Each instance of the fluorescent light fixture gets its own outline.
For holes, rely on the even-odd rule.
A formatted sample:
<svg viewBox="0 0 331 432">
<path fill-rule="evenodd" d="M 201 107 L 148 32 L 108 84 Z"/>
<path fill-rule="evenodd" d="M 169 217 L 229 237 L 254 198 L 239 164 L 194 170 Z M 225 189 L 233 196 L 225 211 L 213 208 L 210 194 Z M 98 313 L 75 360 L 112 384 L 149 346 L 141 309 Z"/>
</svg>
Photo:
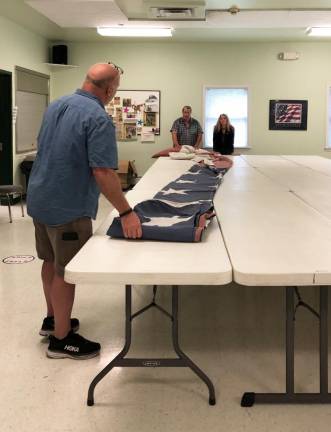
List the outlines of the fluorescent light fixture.
<svg viewBox="0 0 331 432">
<path fill-rule="evenodd" d="M 308 29 L 308 34 L 309 36 L 313 36 L 330 37 L 331 35 L 331 27 L 312 27 Z"/>
<path fill-rule="evenodd" d="M 172 37 L 172 28 L 140 27 L 129 27 L 119 26 L 117 27 L 98 27 L 97 30 L 98 33 L 103 36 L 126 37 Z"/>
</svg>

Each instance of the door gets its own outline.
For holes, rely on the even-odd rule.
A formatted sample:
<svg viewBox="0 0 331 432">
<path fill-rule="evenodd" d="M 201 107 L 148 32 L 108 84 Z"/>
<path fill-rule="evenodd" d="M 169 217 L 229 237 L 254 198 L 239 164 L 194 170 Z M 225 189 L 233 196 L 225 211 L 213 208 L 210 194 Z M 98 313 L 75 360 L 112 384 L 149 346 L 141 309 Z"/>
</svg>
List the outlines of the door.
<svg viewBox="0 0 331 432">
<path fill-rule="evenodd" d="M 9 184 L 13 184 L 13 159 L 12 136 L 12 73 L 0 70 L 0 185 Z"/>
</svg>

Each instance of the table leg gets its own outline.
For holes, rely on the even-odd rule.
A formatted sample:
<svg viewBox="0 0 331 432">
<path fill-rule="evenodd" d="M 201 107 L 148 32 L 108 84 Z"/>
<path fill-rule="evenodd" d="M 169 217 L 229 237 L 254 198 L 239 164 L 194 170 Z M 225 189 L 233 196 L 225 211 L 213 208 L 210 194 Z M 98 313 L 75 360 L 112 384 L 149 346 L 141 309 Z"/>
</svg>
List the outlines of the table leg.
<svg viewBox="0 0 331 432">
<path fill-rule="evenodd" d="M 328 396 L 328 286 L 320 286 L 320 392 L 323 397 Z"/>
<path fill-rule="evenodd" d="M 294 287 L 286 287 L 286 393 L 260 393 L 248 392 L 244 393 L 241 402 L 241 406 L 246 407 L 252 407 L 255 403 L 264 404 L 326 404 L 331 403 L 331 395 L 328 391 L 328 286 L 320 286 L 320 320 L 319 324 L 320 336 L 320 393 L 295 393 L 294 388 L 294 303 Z"/>
<path fill-rule="evenodd" d="M 173 289 L 172 299 L 173 321 L 172 330 L 174 350 L 180 358 L 184 360 L 187 366 L 207 385 L 209 392 L 209 405 L 216 405 L 216 400 L 214 387 L 211 381 L 205 373 L 187 356 L 183 352 L 179 346 L 178 337 L 178 287 L 173 285 L 172 291 Z"/>
<path fill-rule="evenodd" d="M 10 223 L 12 223 L 12 216 L 11 207 L 10 200 L 10 196 L 11 195 L 7 194 L 7 202 L 9 214 Z"/>
<path fill-rule="evenodd" d="M 209 405 L 216 405 L 215 390 L 211 381 L 203 371 L 187 356 L 183 352 L 179 346 L 178 337 L 178 286 L 172 286 L 172 314 L 170 314 L 158 305 L 155 301 L 156 288 L 154 286 L 154 297 L 152 303 L 132 315 L 132 289 L 131 285 L 126 285 L 126 306 L 125 345 L 121 352 L 94 378 L 89 387 L 87 402 L 88 407 L 94 405 L 94 390 L 97 384 L 115 367 L 188 367 L 207 385 L 209 392 Z M 139 316 L 151 307 L 155 307 L 172 320 L 172 334 L 174 350 L 178 356 L 177 358 L 124 358 L 129 350 L 131 343 L 132 320 Z"/>
<path fill-rule="evenodd" d="M 21 207 L 22 217 L 24 217 L 24 213 L 23 202 L 23 196 L 21 192 L 20 195 L 20 203 Z"/>
<path fill-rule="evenodd" d="M 125 289 L 126 291 L 125 316 L 125 344 L 122 350 L 102 371 L 94 378 L 89 387 L 88 394 L 87 405 L 90 406 L 94 405 L 94 390 L 96 386 L 104 376 L 108 374 L 117 364 L 119 360 L 123 359 L 128 352 L 131 344 L 131 336 L 132 324 L 131 320 L 132 300 L 132 290 L 131 285 L 126 285 Z"/>
</svg>

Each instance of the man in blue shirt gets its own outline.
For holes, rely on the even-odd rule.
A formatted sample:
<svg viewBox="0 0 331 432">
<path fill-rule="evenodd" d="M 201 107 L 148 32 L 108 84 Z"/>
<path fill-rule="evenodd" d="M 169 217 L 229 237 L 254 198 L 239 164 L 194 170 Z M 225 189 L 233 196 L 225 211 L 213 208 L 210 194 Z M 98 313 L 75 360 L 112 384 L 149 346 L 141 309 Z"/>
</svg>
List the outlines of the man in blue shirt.
<svg viewBox="0 0 331 432">
<path fill-rule="evenodd" d="M 74 300 L 75 286 L 64 281 L 64 268 L 92 234 L 91 218 L 96 218 L 100 190 L 120 214 L 123 231 L 126 238 L 140 238 L 142 234 L 139 218 L 132 210 L 122 192 L 120 182 L 116 172 L 118 160 L 114 125 L 104 108 L 114 96 L 119 86 L 121 69 L 113 64 L 96 64 L 89 69 L 82 87 L 72 95 L 63 97 L 50 104 L 44 116 L 38 139 L 38 151 L 30 178 L 27 197 L 27 209 L 34 222 L 38 257 L 43 260 L 41 276 L 47 305 L 47 314 L 40 331 L 41 336 L 51 336 L 47 354 L 51 358 L 90 358 L 100 353 L 100 344 L 90 341 L 75 333 L 79 326 L 79 320 L 70 317 Z"/>
</svg>

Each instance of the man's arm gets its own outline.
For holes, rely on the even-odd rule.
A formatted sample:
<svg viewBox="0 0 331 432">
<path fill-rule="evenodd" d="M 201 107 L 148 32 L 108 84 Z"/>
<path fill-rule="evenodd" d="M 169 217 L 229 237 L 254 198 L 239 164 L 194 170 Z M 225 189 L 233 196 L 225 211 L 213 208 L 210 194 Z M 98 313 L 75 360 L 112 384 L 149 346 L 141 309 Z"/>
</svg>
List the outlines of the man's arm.
<svg viewBox="0 0 331 432">
<path fill-rule="evenodd" d="M 196 142 L 194 146 L 197 149 L 199 149 L 201 145 L 202 139 L 202 133 L 200 133 L 202 132 L 198 133 Z"/>
<path fill-rule="evenodd" d="M 180 119 L 178 119 L 174 121 L 172 126 L 170 130 L 172 137 L 173 147 L 180 147 L 180 145 L 178 141 L 178 134 L 177 136 L 178 130 L 178 120 Z"/>
<path fill-rule="evenodd" d="M 120 181 L 115 171 L 109 168 L 92 168 L 93 174 L 102 193 L 113 206 L 117 209 L 120 214 L 125 212 L 131 208 L 122 191 Z M 142 235 L 142 230 L 140 221 L 136 213 L 132 211 L 121 218 L 122 227 L 125 238 L 140 238 Z"/>
<path fill-rule="evenodd" d="M 173 131 L 171 132 L 172 134 L 172 139 L 173 145 L 174 147 L 178 147 L 181 145 L 178 142 L 177 131 Z"/>
<path fill-rule="evenodd" d="M 197 149 L 199 149 L 201 145 L 202 139 L 203 130 L 202 129 L 200 123 L 196 120 L 195 120 L 197 124 L 197 135 L 196 142 L 194 146 Z"/>
</svg>

